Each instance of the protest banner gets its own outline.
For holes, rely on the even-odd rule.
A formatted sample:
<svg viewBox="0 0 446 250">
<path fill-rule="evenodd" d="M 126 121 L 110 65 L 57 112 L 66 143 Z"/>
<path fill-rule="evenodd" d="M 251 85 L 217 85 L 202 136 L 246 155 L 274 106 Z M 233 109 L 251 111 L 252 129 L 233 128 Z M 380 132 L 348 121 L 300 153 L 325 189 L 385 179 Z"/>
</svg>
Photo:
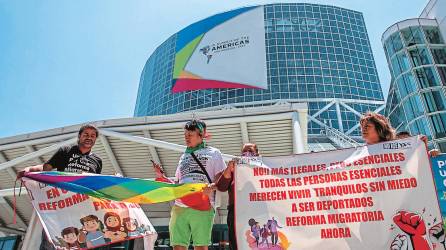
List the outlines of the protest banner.
<svg viewBox="0 0 446 250">
<path fill-rule="evenodd" d="M 236 169 L 236 202 L 235 207 L 237 240 L 239 249 L 414 249 L 445 249 L 444 232 L 431 169 L 425 145 L 418 137 L 412 137 L 407 139 L 348 149 L 280 157 L 242 158 Z"/>
<path fill-rule="evenodd" d="M 436 157 L 432 157 L 431 159 L 432 165 L 432 169 L 434 176 L 437 192 L 437 194 L 443 219 L 444 222 L 446 218 L 446 154 L 443 154 Z"/>
<path fill-rule="evenodd" d="M 28 178 L 24 177 L 23 182 L 27 190 L 33 206 L 40 220 L 50 242 L 54 245 L 56 249 L 87 249 L 110 244 L 143 237 L 150 242 L 149 245 L 153 245 L 157 237 L 155 230 L 139 204 L 113 201 L 91 197 L 89 195 L 71 192 L 60 188 L 47 185 Z"/>
</svg>

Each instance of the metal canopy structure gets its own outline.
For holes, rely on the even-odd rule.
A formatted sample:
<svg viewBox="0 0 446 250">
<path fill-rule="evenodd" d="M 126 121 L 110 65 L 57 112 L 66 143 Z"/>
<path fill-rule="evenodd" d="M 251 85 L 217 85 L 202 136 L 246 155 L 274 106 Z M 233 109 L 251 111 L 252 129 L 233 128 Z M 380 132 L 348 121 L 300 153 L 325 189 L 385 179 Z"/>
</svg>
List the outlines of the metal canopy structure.
<svg viewBox="0 0 446 250">
<path fill-rule="evenodd" d="M 154 178 L 150 160 L 162 163 L 169 177 L 174 175 L 180 155 L 184 150 L 183 127 L 185 122 L 195 117 L 205 120 L 208 126 L 208 131 L 212 136 L 208 144 L 221 150 L 226 160 L 239 153 L 243 143 L 250 142 L 256 143 L 264 156 L 276 156 L 303 153 L 307 148 L 307 106 L 303 103 L 288 103 L 284 102 L 269 106 L 248 108 L 235 108 L 181 113 L 169 115 L 106 120 L 92 122 L 100 129 L 100 134 L 93 151 L 103 159 L 103 169 L 102 173 L 111 175 L 117 173 L 130 177 L 143 178 Z M 43 163 L 48 160 L 59 147 L 76 143 L 78 129 L 82 124 L 70 126 L 0 139 L 0 212 L 0 231 L 7 233 L 23 234 L 31 220 L 33 210 L 25 191 L 17 199 L 17 224 L 12 224 L 13 214 L 12 203 L 13 187 L 17 172 L 25 167 Z M 142 206 L 144 210 L 154 225 L 167 225 L 170 214 L 171 203 L 163 203 Z M 227 196 L 223 195 L 216 214 L 215 223 L 225 223 L 226 219 Z"/>
</svg>

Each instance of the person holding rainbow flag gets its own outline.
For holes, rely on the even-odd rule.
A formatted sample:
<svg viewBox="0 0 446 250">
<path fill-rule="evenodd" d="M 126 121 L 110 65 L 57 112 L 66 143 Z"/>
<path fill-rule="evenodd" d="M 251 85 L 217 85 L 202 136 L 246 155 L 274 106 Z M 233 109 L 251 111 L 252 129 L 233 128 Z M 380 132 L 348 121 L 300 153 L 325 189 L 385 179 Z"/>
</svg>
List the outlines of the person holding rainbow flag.
<svg viewBox="0 0 446 250">
<path fill-rule="evenodd" d="M 215 211 L 215 193 L 216 187 L 214 182 L 217 180 L 219 175 L 227 168 L 220 151 L 218 149 L 208 146 L 206 142 L 208 135 L 206 131 L 206 125 L 203 121 L 194 119 L 186 123 L 184 127 L 184 136 L 187 147 L 179 161 L 175 176 L 175 182 L 180 184 L 187 183 L 207 183 L 208 185 L 203 189 L 203 193 L 198 193 L 188 196 L 176 200 L 171 212 L 171 217 L 169 225 L 170 238 L 171 246 L 176 250 L 186 250 L 189 246 L 191 238 L 195 250 L 207 250 L 211 240 L 211 236 Z M 162 168 L 159 164 L 153 163 L 158 181 L 172 182 L 166 177 Z M 206 196 L 203 200 L 203 195 Z"/>
</svg>

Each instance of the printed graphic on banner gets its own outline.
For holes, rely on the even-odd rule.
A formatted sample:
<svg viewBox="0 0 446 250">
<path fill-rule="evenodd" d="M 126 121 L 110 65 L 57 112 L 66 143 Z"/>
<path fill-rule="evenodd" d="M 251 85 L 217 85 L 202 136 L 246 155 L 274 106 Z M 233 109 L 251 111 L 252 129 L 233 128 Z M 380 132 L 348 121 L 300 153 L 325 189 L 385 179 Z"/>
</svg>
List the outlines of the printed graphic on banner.
<svg viewBox="0 0 446 250">
<path fill-rule="evenodd" d="M 156 181 L 152 180 L 117 176 L 92 174 L 88 173 L 80 174 L 64 172 L 51 171 L 49 172 L 31 172 L 24 174 L 27 178 L 59 188 L 77 193 L 83 194 L 102 199 L 142 204 L 151 204 L 181 199 L 183 203 L 194 209 L 201 210 L 208 210 L 210 205 L 208 196 L 202 194 L 202 189 L 207 184 L 199 183 L 194 183 L 176 184 Z"/>
<path fill-rule="evenodd" d="M 256 88 L 267 89 L 266 55 L 263 7 L 247 7 L 215 15 L 191 25 L 180 31 L 177 35 L 175 60 L 173 74 L 174 83 L 172 89 L 174 93 L 192 90 L 215 88 Z"/>
<path fill-rule="evenodd" d="M 444 222 L 446 219 L 446 154 L 443 154 L 436 157 L 432 157 L 431 159 L 433 172 L 435 180 L 437 190 L 437 194 L 443 219 Z"/>
<path fill-rule="evenodd" d="M 416 136 L 408 139 L 377 144 L 370 146 L 334 151 L 279 157 L 265 157 L 255 161 L 244 159 L 236 167 L 236 220 L 238 249 L 412 249 L 446 249 L 442 220 L 425 146 Z"/>
<path fill-rule="evenodd" d="M 24 177 L 24 184 L 27 189 L 33 206 L 51 243 L 58 249 L 87 249 L 109 244 L 144 237 L 152 247 L 157 237 L 156 232 L 144 212 L 138 204 L 133 203 L 117 202 L 89 197 L 88 195 L 75 193 L 41 183 L 35 181 Z"/>
</svg>

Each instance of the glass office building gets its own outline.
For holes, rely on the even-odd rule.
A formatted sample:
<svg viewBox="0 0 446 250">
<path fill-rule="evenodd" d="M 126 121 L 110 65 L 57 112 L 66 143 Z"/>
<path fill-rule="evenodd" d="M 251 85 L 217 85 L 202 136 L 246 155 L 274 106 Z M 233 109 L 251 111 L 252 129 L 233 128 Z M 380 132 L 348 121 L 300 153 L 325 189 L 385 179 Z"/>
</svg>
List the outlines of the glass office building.
<svg viewBox="0 0 446 250">
<path fill-rule="evenodd" d="M 174 66 L 176 41 L 178 33 L 171 36 L 155 50 L 146 63 L 141 75 L 134 116 L 145 116 L 169 114 L 200 109 L 210 109 L 228 106 L 257 106 L 270 105 L 281 101 L 294 102 L 304 102 L 308 104 L 309 114 L 308 135 L 319 135 L 329 128 L 334 129 L 349 137 L 359 139 L 360 132 L 357 125 L 361 114 L 367 111 L 381 111 L 384 107 L 384 100 L 363 16 L 360 12 L 332 6 L 300 3 L 286 3 L 258 6 L 263 8 L 268 89 L 212 89 L 188 91 L 179 93 L 172 93 L 172 73 Z"/>
<path fill-rule="evenodd" d="M 392 78 L 385 113 L 389 118 L 393 126 L 399 131 L 408 131 L 413 134 L 425 134 L 429 139 L 429 148 L 436 147 L 446 152 L 446 99 L 445 95 L 446 73 L 446 46 L 435 19 L 423 19 L 417 18 L 403 21 L 390 26 L 383 35 L 382 39 Z"/>
</svg>

